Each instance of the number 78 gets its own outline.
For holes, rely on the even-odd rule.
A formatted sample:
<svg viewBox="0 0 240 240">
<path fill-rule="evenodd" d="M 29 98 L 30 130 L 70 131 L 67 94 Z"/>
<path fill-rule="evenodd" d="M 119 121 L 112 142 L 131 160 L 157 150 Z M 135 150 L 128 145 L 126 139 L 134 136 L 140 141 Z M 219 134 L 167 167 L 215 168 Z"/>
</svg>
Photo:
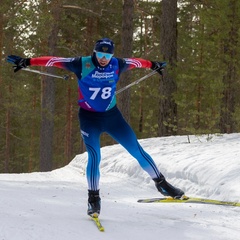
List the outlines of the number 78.
<svg viewBox="0 0 240 240">
<path fill-rule="evenodd" d="M 93 93 L 90 98 L 92 100 L 94 100 L 97 96 L 100 91 L 101 97 L 103 99 L 108 99 L 111 95 L 112 88 L 110 87 L 106 87 L 104 88 L 89 88 L 89 91 L 92 91 Z"/>
</svg>

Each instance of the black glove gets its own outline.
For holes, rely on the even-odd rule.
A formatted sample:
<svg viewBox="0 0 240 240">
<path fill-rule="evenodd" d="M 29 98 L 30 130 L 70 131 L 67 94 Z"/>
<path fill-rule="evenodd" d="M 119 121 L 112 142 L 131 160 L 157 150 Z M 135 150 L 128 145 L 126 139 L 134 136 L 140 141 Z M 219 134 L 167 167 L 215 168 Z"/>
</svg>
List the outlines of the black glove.
<svg viewBox="0 0 240 240">
<path fill-rule="evenodd" d="M 22 58 L 18 56 L 13 55 L 9 55 L 7 58 L 7 61 L 10 63 L 15 64 L 15 66 L 13 66 L 14 70 L 14 72 L 16 72 L 22 69 L 23 68 L 25 68 L 30 65 L 30 58 Z"/>
<path fill-rule="evenodd" d="M 156 71 L 161 75 L 163 75 L 164 68 L 166 67 L 167 63 L 165 62 L 152 62 L 151 61 L 152 65 L 151 69 Z"/>
</svg>

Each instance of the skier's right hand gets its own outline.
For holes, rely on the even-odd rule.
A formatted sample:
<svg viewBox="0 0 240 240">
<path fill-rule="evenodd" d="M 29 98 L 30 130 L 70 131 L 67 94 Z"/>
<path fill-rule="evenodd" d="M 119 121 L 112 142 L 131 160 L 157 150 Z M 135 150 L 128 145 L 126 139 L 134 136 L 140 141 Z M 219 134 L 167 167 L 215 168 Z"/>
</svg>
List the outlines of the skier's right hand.
<svg viewBox="0 0 240 240">
<path fill-rule="evenodd" d="M 156 71 L 161 75 L 163 75 L 164 68 L 166 67 L 167 63 L 165 62 L 153 62 L 152 60 L 151 64 L 152 62 L 152 66 L 151 69 Z"/>
<path fill-rule="evenodd" d="M 15 64 L 15 66 L 13 66 L 14 70 L 14 72 L 16 72 L 22 69 L 23 68 L 25 68 L 30 65 L 30 58 L 24 58 L 14 55 L 10 55 L 7 57 L 7 61 L 10 63 Z"/>
</svg>

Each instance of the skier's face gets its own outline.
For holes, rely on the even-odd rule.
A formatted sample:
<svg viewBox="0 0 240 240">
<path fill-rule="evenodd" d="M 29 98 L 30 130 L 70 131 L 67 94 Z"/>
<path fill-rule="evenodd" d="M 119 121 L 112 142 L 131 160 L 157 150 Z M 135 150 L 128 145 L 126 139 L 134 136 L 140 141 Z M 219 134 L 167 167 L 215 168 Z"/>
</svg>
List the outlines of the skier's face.
<svg viewBox="0 0 240 240">
<path fill-rule="evenodd" d="M 104 67 L 104 66 L 108 65 L 108 64 L 110 61 L 113 55 L 114 54 L 99 52 L 95 51 L 97 60 L 100 65 L 100 66 Z"/>
</svg>

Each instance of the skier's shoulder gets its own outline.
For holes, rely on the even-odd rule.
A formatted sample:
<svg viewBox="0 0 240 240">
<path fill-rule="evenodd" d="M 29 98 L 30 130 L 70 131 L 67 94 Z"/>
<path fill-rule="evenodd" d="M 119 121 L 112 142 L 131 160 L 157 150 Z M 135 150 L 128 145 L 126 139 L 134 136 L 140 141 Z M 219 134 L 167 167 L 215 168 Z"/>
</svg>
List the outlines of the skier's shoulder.
<svg viewBox="0 0 240 240">
<path fill-rule="evenodd" d="M 112 59 L 113 63 L 114 63 L 119 66 L 120 69 L 123 68 L 126 63 L 124 59 L 122 58 L 117 57 L 113 57 Z"/>
<path fill-rule="evenodd" d="M 83 69 L 91 69 L 95 68 L 95 65 L 93 61 L 92 56 L 82 56 L 79 60 L 81 63 Z"/>
</svg>

